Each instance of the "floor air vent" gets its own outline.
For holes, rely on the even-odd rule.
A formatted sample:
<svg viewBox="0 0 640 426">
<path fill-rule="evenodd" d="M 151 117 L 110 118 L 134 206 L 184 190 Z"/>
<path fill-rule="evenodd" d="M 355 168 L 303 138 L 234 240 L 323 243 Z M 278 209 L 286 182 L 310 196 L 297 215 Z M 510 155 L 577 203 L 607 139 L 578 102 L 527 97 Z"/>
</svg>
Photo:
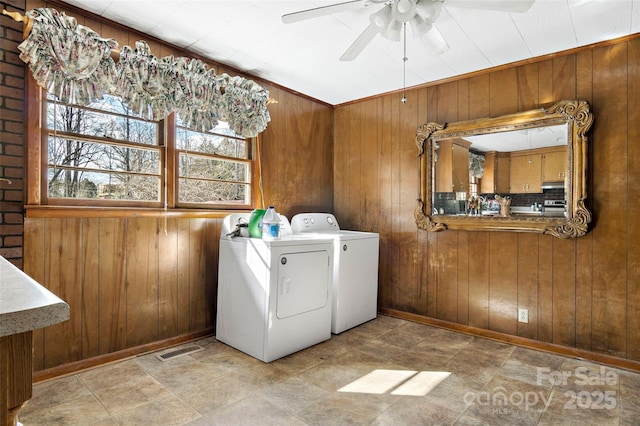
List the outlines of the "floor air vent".
<svg viewBox="0 0 640 426">
<path fill-rule="evenodd" d="M 155 355 L 161 361 L 166 361 L 177 357 L 194 353 L 203 350 L 203 347 L 196 345 L 193 345 L 186 347 L 164 353 Z"/>
</svg>

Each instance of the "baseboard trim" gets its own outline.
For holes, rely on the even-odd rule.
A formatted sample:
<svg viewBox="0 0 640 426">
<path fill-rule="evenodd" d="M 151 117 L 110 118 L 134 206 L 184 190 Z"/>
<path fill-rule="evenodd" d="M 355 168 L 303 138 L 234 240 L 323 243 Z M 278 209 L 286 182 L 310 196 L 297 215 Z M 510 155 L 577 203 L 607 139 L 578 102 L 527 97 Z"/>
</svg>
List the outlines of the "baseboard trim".
<svg viewBox="0 0 640 426">
<path fill-rule="evenodd" d="M 640 372 L 640 362 L 621 358 L 591 351 L 554 344 L 479 328 L 437 319 L 420 315 L 387 308 L 380 308 L 379 313 L 393 317 L 410 321 L 434 326 L 475 336 L 494 340 L 519 346 L 574 358 L 586 360 L 614 367 L 636 372 Z"/>
<path fill-rule="evenodd" d="M 114 362 L 121 361 L 126 359 L 178 345 L 215 334 L 215 328 L 209 328 L 207 329 L 178 336 L 110 353 L 77 361 L 43 370 L 37 371 L 33 373 L 33 383 L 39 382 L 67 375 L 76 373 L 82 370 L 86 370 Z"/>
</svg>

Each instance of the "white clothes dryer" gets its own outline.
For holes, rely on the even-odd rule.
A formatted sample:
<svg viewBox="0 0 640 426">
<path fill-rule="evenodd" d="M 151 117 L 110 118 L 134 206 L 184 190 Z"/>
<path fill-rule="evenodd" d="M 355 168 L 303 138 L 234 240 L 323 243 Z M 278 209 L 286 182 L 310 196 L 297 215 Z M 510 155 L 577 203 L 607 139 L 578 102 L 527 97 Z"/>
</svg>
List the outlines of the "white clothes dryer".
<svg viewBox="0 0 640 426">
<path fill-rule="evenodd" d="M 331 335 L 331 297 L 333 272 L 333 243 L 331 239 L 296 239 L 292 234 L 289 222 L 285 216 L 281 215 L 281 239 L 269 241 L 232 235 L 238 223 L 248 223 L 250 214 L 242 213 L 228 215 L 223 222 L 220 239 L 216 339 L 264 362 L 269 362 L 329 339 Z"/>
<path fill-rule="evenodd" d="M 306 235 L 311 238 L 332 238 L 334 242 L 334 264 L 333 281 L 332 324 L 331 329 L 332 333 L 337 334 L 373 319 L 377 317 L 378 275 L 379 253 L 379 233 L 341 230 L 335 217 L 328 213 L 301 213 L 291 218 L 291 227 L 294 235 Z"/>
</svg>

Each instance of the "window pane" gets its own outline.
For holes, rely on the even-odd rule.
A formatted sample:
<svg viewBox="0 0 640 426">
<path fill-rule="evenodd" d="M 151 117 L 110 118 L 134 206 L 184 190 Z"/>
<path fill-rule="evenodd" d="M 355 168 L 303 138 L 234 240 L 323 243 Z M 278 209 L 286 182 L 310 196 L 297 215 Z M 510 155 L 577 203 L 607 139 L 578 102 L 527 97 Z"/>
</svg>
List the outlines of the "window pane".
<svg viewBox="0 0 640 426">
<path fill-rule="evenodd" d="M 246 159 L 248 156 L 246 140 L 240 139 L 236 139 L 214 134 L 197 132 L 183 128 L 177 128 L 177 148 L 182 150 L 236 158 Z"/>
<path fill-rule="evenodd" d="M 246 204 L 249 202 L 248 197 L 247 185 L 243 184 L 220 182 L 181 178 L 179 181 L 180 189 L 179 201 L 185 203 L 231 203 Z"/>
<path fill-rule="evenodd" d="M 176 131 L 176 148 L 178 152 L 178 180 L 177 193 L 178 203 L 201 204 L 236 204 L 243 207 L 249 206 L 250 201 L 251 165 L 249 161 L 250 149 L 247 139 L 236 134 L 229 128 L 228 123 L 220 122 L 213 130 L 206 132 L 194 131 L 185 127 L 179 122 Z"/>
<path fill-rule="evenodd" d="M 83 170 L 49 167 L 48 172 L 48 197 L 55 198 L 98 199 L 145 201 L 160 201 L 160 177 L 96 172 L 88 172 Z"/>
<path fill-rule="evenodd" d="M 51 136 L 49 140 L 48 157 L 50 163 L 48 173 L 48 198 L 69 198 L 158 201 L 160 192 L 160 152 L 155 149 L 136 148 L 70 139 L 62 139 Z"/>
<path fill-rule="evenodd" d="M 243 163 L 213 158 L 180 153 L 179 158 L 179 173 L 180 177 L 197 178 L 241 182 L 248 182 L 248 165 Z"/>
<path fill-rule="evenodd" d="M 108 100 L 101 101 L 94 107 L 105 108 L 105 112 L 94 111 L 62 104 L 48 103 L 47 125 L 50 130 L 106 138 L 122 141 L 126 141 L 152 145 L 157 145 L 157 123 L 141 120 L 133 117 L 111 114 L 106 111 L 112 111 L 122 113 L 128 113 L 126 108 L 118 98 L 109 95 Z"/>
<path fill-rule="evenodd" d="M 238 135 L 231 129 L 230 128 L 228 123 L 223 121 L 219 121 L 218 125 L 213 129 L 210 131 L 213 133 L 225 135 L 238 137 L 239 138 L 243 138 Z"/>
<path fill-rule="evenodd" d="M 232 130 L 227 122 L 223 121 L 219 121 L 217 125 L 207 133 L 212 133 L 220 135 L 225 135 L 235 137 L 239 139 L 245 139 L 245 138 L 237 134 Z M 177 120 L 177 126 L 183 129 L 188 129 L 178 115 L 176 116 Z"/>
<path fill-rule="evenodd" d="M 49 136 L 49 165 L 77 167 L 84 167 L 92 169 L 154 174 L 160 175 L 160 156 L 158 150 L 151 149 L 136 148 L 70 139 L 63 139 Z"/>
</svg>

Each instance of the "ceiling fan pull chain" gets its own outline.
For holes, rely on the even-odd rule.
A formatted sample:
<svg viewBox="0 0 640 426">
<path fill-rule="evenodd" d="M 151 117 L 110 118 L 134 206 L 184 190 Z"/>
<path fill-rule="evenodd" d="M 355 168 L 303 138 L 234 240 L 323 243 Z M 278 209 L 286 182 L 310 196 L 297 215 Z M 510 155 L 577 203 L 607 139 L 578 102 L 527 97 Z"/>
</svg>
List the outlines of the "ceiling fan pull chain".
<svg viewBox="0 0 640 426">
<path fill-rule="evenodd" d="M 403 22 L 403 28 L 404 46 L 403 67 L 403 95 L 401 101 L 404 105 L 407 101 L 406 94 L 406 63 L 408 59 L 407 57 L 406 46 L 407 45 L 406 38 L 406 22 Z"/>
</svg>

